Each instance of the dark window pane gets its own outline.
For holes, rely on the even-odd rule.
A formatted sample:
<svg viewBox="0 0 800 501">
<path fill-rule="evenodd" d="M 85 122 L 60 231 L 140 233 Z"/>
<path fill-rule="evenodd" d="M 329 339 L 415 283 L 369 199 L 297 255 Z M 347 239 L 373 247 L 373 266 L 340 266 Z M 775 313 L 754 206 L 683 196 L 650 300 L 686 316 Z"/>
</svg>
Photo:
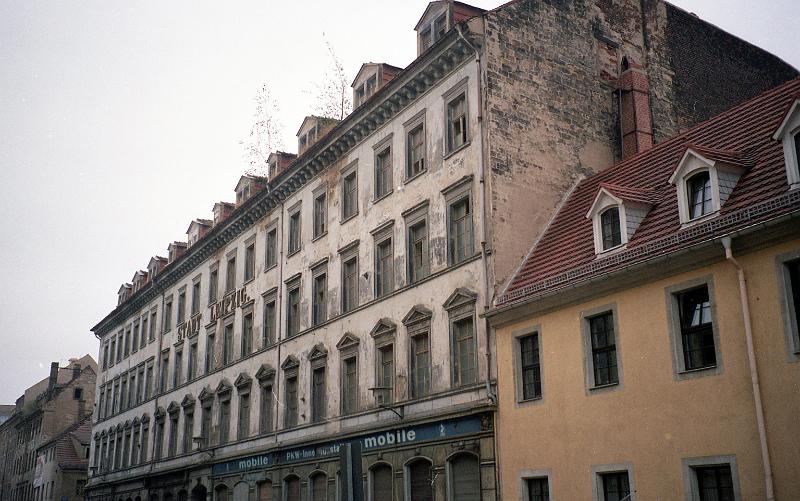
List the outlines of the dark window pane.
<svg viewBox="0 0 800 501">
<path fill-rule="evenodd" d="M 410 498 L 414 501 L 433 501 L 433 492 L 431 483 L 432 477 L 432 472 L 431 465 L 428 461 L 422 460 L 418 460 L 410 465 L 408 469 L 410 478 Z"/>
<path fill-rule="evenodd" d="M 621 233 L 619 211 L 619 207 L 613 207 L 606 210 L 601 214 L 602 245 L 603 251 L 617 246 L 621 244 Z"/>
<path fill-rule="evenodd" d="M 522 392 L 522 399 L 528 399 L 537 398 L 541 396 L 541 381 L 539 351 L 538 334 L 533 334 L 519 339 L 520 349 Z"/>
<path fill-rule="evenodd" d="M 614 472 L 614 473 L 601 474 L 604 499 L 604 501 L 629 501 L 626 498 L 630 493 L 629 481 L 627 472 Z"/>
<path fill-rule="evenodd" d="M 691 219 L 693 219 L 711 213 L 712 209 L 712 194 L 710 177 L 708 172 L 702 172 L 693 176 L 687 180 L 687 188 L 689 200 L 689 214 Z"/>
<path fill-rule="evenodd" d="M 382 464 L 372 468 L 372 499 L 376 501 L 381 500 L 393 500 L 393 481 L 392 468 L 386 464 Z"/>
<path fill-rule="evenodd" d="M 734 494 L 732 478 L 730 466 L 726 464 L 712 467 L 704 467 L 695 469 L 700 501 L 734 501 Z"/>
<path fill-rule="evenodd" d="M 613 313 L 609 312 L 589 319 L 594 377 L 594 382 L 595 386 L 618 383 L 618 376 L 617 359 L 614 328 Z"/>
<path fill-rule="evenodd" d="M 528 491 L 528 501 L 549 501 L 549 486 L 547 478 L 535 478 L 526 480 Z"/>
<path fill-rule="evenodd" d="M 451 461 L 451 489 L 454 494 L 452 499 L 462 501 L 480 501 L 481 497 L 480 472 L 479 463 L 477 457 L 467 454 L 461 454 Z"/>
<path fill-rule="evenodd" d="M 709 367 L 716 365 L 716 357 L 711 314 L 711 306 L 707 287 L 703 286 L 680 294 L 678 296 L 680 312 L 681 336 L 685 368 L 688 370 Z"/>
</svg>

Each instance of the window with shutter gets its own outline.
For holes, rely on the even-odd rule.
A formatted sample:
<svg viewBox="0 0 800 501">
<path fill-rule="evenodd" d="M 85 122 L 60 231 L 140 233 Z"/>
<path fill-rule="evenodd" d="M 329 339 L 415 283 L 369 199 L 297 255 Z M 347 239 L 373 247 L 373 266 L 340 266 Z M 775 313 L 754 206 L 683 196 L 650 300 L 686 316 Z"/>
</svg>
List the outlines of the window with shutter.
<svg viewBox="0 0 800 501">
<path fill-rule="evenodd" d="M 469 454 L 461 454 L 450 460 L 450 490 L 453 494 L 451 499 L 462 501 L 478 501 L 481 499 L 480 472 L 479 462 L 476 456 Z"/>
<path fill-rule="evenodd" d="M 433 501 L 432 476 L 432 466 L 430 462 L 424 459 L 420 459 L 412 463 L 408 467 L 410 497 L 411 501 Z"/>
<path fill-rule="evenodd" d="M 273 498 L 272 493 L 272 482 L 266 481 L 258 484 L 257 491 L 258 489 L 258 501 L 272 501 Z"/>
<path fill-rule="evenodd" d="M 392 470 L 391 466 L 384 464 L 379 464 L 371 469 L 371 481 L 372 479 L 370 496 L 371 501 L 389 500 L 393 500 Z"/>
<path fill-rule="evenodd" d="M 301 501 L 300 492 L 300 481 L 298 477 L 291 477 L 286 479 L 284 487 L 286 492 L 285 497 L 285 501 Z"/>
<path fill-rule="evenodd" d="M 311 482 L 310 491 L 311 489 L 311 501 L 327 501 L 328 498 L 327 493 L 327 476 L 323 473 L 317 473 L 312 476 L 310 480 Z"/>
</svg>

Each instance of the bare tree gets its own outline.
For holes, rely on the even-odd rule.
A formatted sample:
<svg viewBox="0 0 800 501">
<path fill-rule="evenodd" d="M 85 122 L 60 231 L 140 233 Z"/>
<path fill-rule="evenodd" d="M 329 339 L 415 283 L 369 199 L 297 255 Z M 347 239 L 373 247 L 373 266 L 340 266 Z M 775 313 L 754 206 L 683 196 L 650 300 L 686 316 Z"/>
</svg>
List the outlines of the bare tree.
<svg viewBox="0 0 800 501">
<path fill-rule="evenodd" d="M 239 142 L 244 148 L 244 157 L 249 165 L 245 174 L 266 177 L 268 173 L 268 158 L 270 153 L 283 147 L 282 137 L 283 127 L 279 119 L 279 110 L 278 103 L 273 98 L 268 85 L 264 82 L 255 95 L 254 99 L 256 106 L 253 116 L 254 120 L 247 139 Z"/>
<path fill-rule="evenodd" d="M 349 83 L 342 64 L 327 38 L 325 43 L 330 59 L 330 64 L 325 71 L 322 82 L 315 85 L 316 89 L 316 102 L 314 108 L 314 113 L 320 116 L 342 120 L 352 111 L 352 96 Z"/>
</svg>

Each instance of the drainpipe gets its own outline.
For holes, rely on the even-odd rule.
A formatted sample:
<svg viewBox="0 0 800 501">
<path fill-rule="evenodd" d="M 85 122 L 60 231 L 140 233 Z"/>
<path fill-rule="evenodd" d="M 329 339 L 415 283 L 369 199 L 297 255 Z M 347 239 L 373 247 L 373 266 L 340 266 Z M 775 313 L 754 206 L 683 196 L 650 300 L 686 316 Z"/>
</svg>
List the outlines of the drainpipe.
<svg viewBox="0 0 800 501">
<path fill-rule="evenodd" d="M 489 310 L 491 293 L 489 285 L 489 279 L 487 241 L 487 223 L 485 215 L 486 209 L 486 181 L 483 145 L 484 125 L 483 127 L 482 81 L 481 60 L 480 53 L 476 47 L 470 43 L 464 35 L 460 24 L 456 24 L 455 28 L 463 42 L 475 52 L 475 60 L 478 103 L 477 104 L 479 129 L 477 136 L 479 156 L 479 161 L 477 167 L 477 174 L 480 186 L 480 198 L 479 225 L 481 232 L 480 245 L 481 249 L 482 275 L 484 298 L 483 310 L 486 353 L 486 372 L 485 385 L 488 398 L 496 404 L 496 398 L 491 389 L 491 361 L 489 321 L 485 314 Z"/>
<path fill-rule="evenodd" d="M 747 285 L 743 269 L 733 255 L 731 247 L 731 237 L 722 237 L 721 242 L 725 250 L 725 257 L 736 268 L 738 276 L 741 306 L 744 324 L 748 358 L 752 384 L 762 460 L 765 479 L 766 501 L 774 501 L 774 494 L 772 473 L 769 455 L 763 408 L 756 362 L 752 333 L 751 317 L 749 309 Z"/>
</svg>

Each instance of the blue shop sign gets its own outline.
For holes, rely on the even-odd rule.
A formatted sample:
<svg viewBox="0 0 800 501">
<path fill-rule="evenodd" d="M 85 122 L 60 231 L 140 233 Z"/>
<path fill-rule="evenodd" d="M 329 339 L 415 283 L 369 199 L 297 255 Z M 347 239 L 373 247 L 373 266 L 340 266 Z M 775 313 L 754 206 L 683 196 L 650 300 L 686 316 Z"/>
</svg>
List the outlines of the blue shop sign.
<svg viewBox="0 0 800 501">
<path fill-rule="evenodd" d="M 388 430 L 377 433 L 361 435 L 344 440 L 326 442 L 318 445 L 301 447 L 278 451 L 273 451 L 216 464 L 212 468 L 212 475 L 221 475 L 265 468 L 277 465 L 286 464 L 302 461 L 327 458 L 338 456 L 340 447 L 347 443 L 360 442 L 363 451 L 367 451 L 455 437 L 481 431 L 481 418 L 477 416 L 470 416 L 461 418 Z"/>
</svg>

